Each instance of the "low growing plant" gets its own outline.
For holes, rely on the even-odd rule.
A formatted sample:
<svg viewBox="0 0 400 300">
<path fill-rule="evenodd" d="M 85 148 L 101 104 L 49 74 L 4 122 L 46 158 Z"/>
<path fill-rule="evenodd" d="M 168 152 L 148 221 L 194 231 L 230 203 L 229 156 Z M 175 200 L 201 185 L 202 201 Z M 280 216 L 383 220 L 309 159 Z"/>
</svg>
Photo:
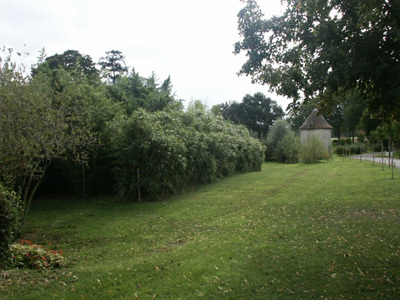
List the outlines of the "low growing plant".
<svg viewBox="0 0 400 300">
<path fill-rule="evenodd" d="M 8 260 L 8 251 L 9 246 L 18 236 L 20 232 L 21 226 L 21 221 L 20 219 L 22 211 L 22 206 L 20 198 L 17 193 L 6 188 L 0 183 L 0 265 L 4 265 Z"/>
<path fill-rule="evenodd" d="M 63 255 L 63 250 L 46 250 L 43 246 L 34 244 L 30 241 L 21 239 L 19 243 L 15 243 L 11 245 L 10 250 L 11 258 L 11 262 L 10 266 L 16 268 L 27 268 L 39 270 L 53 269 L 58 268 L 64 267 L 67 265 L 67 261 Z"/>
</svg>

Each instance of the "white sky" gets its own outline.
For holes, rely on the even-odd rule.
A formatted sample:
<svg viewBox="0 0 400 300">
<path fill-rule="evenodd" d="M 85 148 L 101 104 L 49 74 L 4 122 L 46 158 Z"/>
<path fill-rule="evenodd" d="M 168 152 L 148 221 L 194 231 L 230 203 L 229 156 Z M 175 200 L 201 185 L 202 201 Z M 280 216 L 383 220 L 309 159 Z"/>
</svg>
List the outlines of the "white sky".
<svg viewBox="0 0 400 300">
<path fill-rule="evenodd" d="M 68 50 L 78 50 L 81 54 L 90 56 L 95 63 L 110 50 L 120 50 L 125 56 L 128 67 L 133 67 L 141 76 L 148 77 L 153 70 L 161 82 L 170 75 L 176 97 L 185 100 L 185 104 L 192 100 L 200 100 L 210 106 L 233 100 L 240 102 L 245 94 L 263 93 L 275 100 L 285 109 L 289 100 L 269 93 L 267 86 L 253 85 L 249 77 L 236 75 L 246 58 L 233 55 L 234 43 L 239 41 L 237 26 L 237 13 L 245 4 L 238 0 L 117 0 L 110 1 L 94 0 L 0 0 L 0 46 L 10 47 L 17 51 L 31 53 L 25 60 L 29 65 L 35 62 L 40 50 L 44 47 L 48 56 Z M 282 8 L 279 0 L 258 0 L 266 17 L 279 14 Z"/>
</svg>

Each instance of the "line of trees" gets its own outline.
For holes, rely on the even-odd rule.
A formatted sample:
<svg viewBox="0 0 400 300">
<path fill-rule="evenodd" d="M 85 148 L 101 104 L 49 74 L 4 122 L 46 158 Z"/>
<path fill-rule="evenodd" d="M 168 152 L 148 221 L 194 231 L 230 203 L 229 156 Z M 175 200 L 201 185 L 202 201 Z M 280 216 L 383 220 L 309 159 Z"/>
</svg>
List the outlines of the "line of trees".
<svg viewBox="0 0 400 300">
<path fill-rule="evenodd" d="M 31 69 L 31 74 L 13 61 L 13 50 L 4 48 L 0 59 L 0 249 L 6 249 L 9 240 L 15 238 L 26 220 L 33 197 L 39 193 L 69 193 L 77 195 L 108 193 L 116 193 L 133 201 L 161 199 L 190 187 L 208 183 L 236 172 L 259 171 L 263 162 L 264 148 L 260 142 L 252 137 L 246 127 L 226 121 L 220 116 L 215 116 L 199 102 L 194 102 L 185 112 L 181 101 L 174 98 L 170 76 L 161 83 L 154 73 L 148 78 L 142 77 L 133 69 L 127 70 L 122 53 L 111 50 L 100 62 L 100 71 L 90 57 L 73 50 L 47 57 L 42 53 L 37 64 Z"/>
</svg>

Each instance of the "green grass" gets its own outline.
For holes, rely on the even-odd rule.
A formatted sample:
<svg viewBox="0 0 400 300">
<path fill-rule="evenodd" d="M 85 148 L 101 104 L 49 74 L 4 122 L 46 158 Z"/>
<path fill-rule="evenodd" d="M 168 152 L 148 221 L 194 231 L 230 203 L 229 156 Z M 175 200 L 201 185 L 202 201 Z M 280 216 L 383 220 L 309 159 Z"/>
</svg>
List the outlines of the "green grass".
<svg viewBox="0 0 400 300">
<path fill-rule="evenodd" d="M 396 179 L 391 181 L 391 171 L 358 161 L 334 159 L 330 162 L 311 165 L 264 164 L 262 172 L 238 175 L 161 202 L 145 203 L 129 203 L 110 198 L 83 200 L 64 199 L 40 201 L 33 204 L 24 237 L 42 245 L 51 242 L 64 250 L 65 256 L 73 263 L 68 268 L 44 273 L 28 270 L 11 270 L 2 274 L 0 281 L 0 298 L 11 299 L 400 299 L 400 179 L 400 172 L 396 170 Z"/>
</svg>

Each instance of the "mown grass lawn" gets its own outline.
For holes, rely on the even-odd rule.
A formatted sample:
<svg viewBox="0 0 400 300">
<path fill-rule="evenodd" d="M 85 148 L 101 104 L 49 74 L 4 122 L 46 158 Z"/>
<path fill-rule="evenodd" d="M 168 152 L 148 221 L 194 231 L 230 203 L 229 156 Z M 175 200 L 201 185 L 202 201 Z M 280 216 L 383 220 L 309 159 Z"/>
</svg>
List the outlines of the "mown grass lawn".
<svg viewBox="0 0 400 300">
<path fill-rule="evenodd" d="M 396 171 L 397 179 L 391 180 L 390 169 L 383 171 L 378 166 L 357 161 L 334 159 L 328 162 L 311 165 L 287 165 L 266 163 L 261 172 L 237 175 L 169 199 L 163 202 L 143 203 L 129 203 L 110 198 L 83 200 L 61 199 L 41 201 L 33 203 L 24 237 L 36 243 L 61 248 L 72 263 L 65 269 L 43 273 L 31 270 L 9 270 L 0 278 L 0 297 L 7 299 L 400 299 L 400 172 Z"/>
</svg>

